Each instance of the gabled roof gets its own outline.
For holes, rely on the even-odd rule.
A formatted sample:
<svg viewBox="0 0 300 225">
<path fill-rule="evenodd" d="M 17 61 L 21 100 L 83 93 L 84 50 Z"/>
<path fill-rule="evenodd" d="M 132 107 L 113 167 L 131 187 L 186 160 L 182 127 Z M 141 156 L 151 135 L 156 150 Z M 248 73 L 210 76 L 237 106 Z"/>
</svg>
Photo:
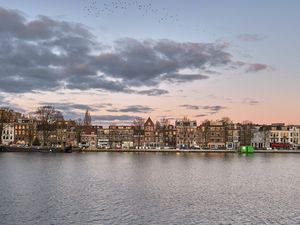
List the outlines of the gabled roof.
<svg viewBox="0 0 300 225">
<path fill-rule="evenodd" d="M 150 117 L 149 116 L 144 125 L 145 126 L 154 126 L 154 124 Z"/>
</svg>

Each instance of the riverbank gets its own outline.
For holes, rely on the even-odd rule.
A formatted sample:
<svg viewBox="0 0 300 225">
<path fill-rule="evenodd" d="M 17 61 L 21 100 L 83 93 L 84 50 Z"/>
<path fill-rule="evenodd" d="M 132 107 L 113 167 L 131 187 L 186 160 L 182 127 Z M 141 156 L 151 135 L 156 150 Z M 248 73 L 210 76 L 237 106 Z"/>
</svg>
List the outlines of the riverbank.
<svg viewBox="0 0 300 225">
<path fill-rule="evenodd" d="M 52 147 L 37 147 L 33 146 L 27 147 L 7 146 L 0 146 L 0 152 L 34 152 L 51 153 L 68 153 L 72 151 L 67 151 L 60 148 Z"/>
<path fill-rule="evenodd" d="M 139 153 L 146 152 L 150 152 L 175 153 L 221 153 L 241 153 L 240 151 L 236 150 L 216 150 L 188 149 L 183 150 L 175 149 L 97 149 L 93 150 L 91 149 L 88 149 L 84 150 L 79 150 L 77 151 L 86 152 L 135 152 Z M 256 150 L 252 153 L 300 153 L 300 150 Z M 76 150 L 74 151 L 73 149 L 73 152 L 77 152 Z"/>
<path fill-rule="evenodd" d="M 236 150 L 213 150 L 207 149 L 209 150 L 199 149 L 85 149 L 83 150 L 79 148 L 74 148 L 70 151 L 66 151 L 61 149 L 62 148 L 44 147 L 15 147 L 3 146 L 0 148 L 0 152 L 31 152 L 54 153 L 69 153 L 73 152 L 77 153 L 84 152 L 116 152 L 120 153 L 125 152 L 131 153 L 129 152 L 138 153 L 173 153 L 241 153 L 240 151 Z M 254 153 L 300 153 L 300 150 L 254 150 L 253 154 Z"/>
<path fill-rule="evenodd" d="M 221 153 L 236 153 L 236 151 L 234 150 L 205 150 L 187 149 L 183 150 L 175 149 L 88 149 L 84 150 L 80 150 L 80 151 L 85 152 L 150 152 L 175 153 L 179 152 L 186 153 L 208 153 L 212 152 Z M 76 149 L 75 151 L 72 152 L 76 152 Z"/>
</svg>

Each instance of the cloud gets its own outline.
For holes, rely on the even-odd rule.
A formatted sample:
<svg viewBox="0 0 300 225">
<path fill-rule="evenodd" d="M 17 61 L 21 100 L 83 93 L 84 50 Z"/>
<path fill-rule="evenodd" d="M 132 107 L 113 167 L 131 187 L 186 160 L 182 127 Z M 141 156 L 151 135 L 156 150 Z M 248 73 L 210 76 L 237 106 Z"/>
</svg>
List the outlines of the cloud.
<svg viewBox="0 0 300 225">
<path fill-rule="evenodd" d="M 89 28 L 81 24 L 53 19 L 46 16 L 41 16 L 29 21 L 22 12 L 6 9 L 0 7 L 0 92 L 9 93 L 22 93 L 50 91 L 64 91 L 75 90 L 84 91 L 95 90 L 109 92 L 156 96 L 168 94 L 168 90 L 159 88 L 163 84 L 170 84 L 177 85 L 183 83 L 188 83 L 209 79 L 209 71 L 217 71 L 221 68 L 237 69 L 247 64 L 234 61 L 228 50 L 228 44 L 220 43 L 210 43 L 178 42 L 166 39 L 152 40 L 154 39 L 140 40 L 129 38 L 119 39 L 109 46 L 99 42 Z M 266 65 L 257 63 L 249 65 L 247 72 L 255 72 L 265 69 Z M 187 70 L 194 74 L 180 73 Z"/>
<path fill-rule="evenodd" d="M 170 93 L 166 90 L 160 89 L 148 89 L 150 90 L 136 91 L 135 92 L 135 93 L 144 95 L 153 96 L 157 96 L 166 94 Z"/>
<path fill-rule="evenodd" d="M 95 42 L 92 34 L 82 25 L 68 22 L 53 20 L 45 16 L 41 16 L 32 21 L 27 21 L 25 17 L 20 12 L 12 10 L 7 10 L 0 7 L 0 91 L 8 93 L 22 93 L 31 92 L 35 90 L 55 90 L 61 87 L 66 80 L 65 74 L 62 72 L 67 65 L 73 65 L 82 63 L 94 47 L 99 44 Z"/>
<path fill-rule="evenodd" d="M 5 93 L 1 93 L 0 91 L 0 97 L 1 95 L 0 102 L 0 108 L 8 108 L 18 112 L 24 113 L 27 111 L 25 110 L 20 106 L 12 103 L 14 102 L 9 98 L 7 96 Z"/>
<path fill-rule="evenodd" d="M 202 117 L 207 116 L 207 113 L 208 114 L 212 115 L 217 113 L 221 111 L 222 110 L 226 109 L 226 107 L 224 106 L 219 105 L 205 106 L 192 105 L 188 104 L 183 104 L 185 105 L 179 105 L 179 107 L 182 107 L 187 109 L 188 110 L 205 110 L 206 112 L 206 114 L 201 114 L 195 116 L 198 117 Z"/>
<path fill-rule="evenodd" d="M 216 43 L 206 43 L 178 42 L 166 39 L 158 40 L 139 40 L 127 38 L 117 40 L 110 46 L 105 46 L 98 42 L 95 37 L 87 27 L 81 24 L 57 20 L 44 16 L 40 16 L 33 20 L 29 20 L 19 11 L 5 9 L 0 7 L 0 91 L 8 93 L 26 93 L 36 91 L 77 90 L 102 90 L 112 92 L 147 95 L 154 96 L 167 94 L 168 90 L 160 89 L 159 86 L 163 83 L 177 83 L 198 81 L 208 79 L 208 76 L 199 74 L 183 74 L 179 72 L 186 69 L 194 71 L 213 71 L 221 67 L 230 67 L 234 62 L 231 55 L 227 50 L 228 46 Z"/>
<path fill-rule="evenodd" d="M 203 106 L 202 109 L 209 111 L 209 114 L 212 115 L 217 113 L 221 111 L 222 110 L 226 109 L 226 107 L 219 105 L 215 105 L 211 106 Z"/>
<path fill-rule="evenodd" d="M 5 107 L 9 104 L 6 100 L 5 98 L 0 98 L 0 107 Z"/>
<path fill-rule="evenodd" d="M 128 106 L 124 108 L 117 109 L 115 108 L 111 109 L 107 109 L 108 112 L 123 112 L 140 113 L 149 113 L 153 111 L 153 108 L 145 106 L 137 105 L 130 105 L 132 106 Z"/>
<path fill-rule="evenodd" d="M 206 117 L 208 115 L 206 114 L 200 114 L 198 115 L 194 116 L 196 117 Z"/>
<path fill-rule="evenodd" d="M 247 104 L 253 106 L 251 105 L 255 105 L 259 104 L 259 101 L 254 99 L 249 98 L 245 98 L 243 101 L 244 104 Z"/>
<path fill-rule="evenodd" d="M 198 110 L 201 108 L 199 106 L 195 105 L 183 104 L 185 105 L 180 105 L 180 107 L 183 107 L 190 110 Z"/>
<path fill-rule="evenodd" d="M 162 76 L 162 80 L 165 80 L 170 82 L 171 83 L 177 83 L 192 82 L 192 81 L 208 79 L 209 77 L 204 75 L 196 74 L 167 74 Z"/>
<path fill-rule="evenodd" d="M 41 102 L 40 105 L 50 105 L 59 110 L 65 111 L 82 110 L 86 110 L 93 111 L 98 110 L 96 109 L 98 108 L 93 105 L 82 104 L 64 103 L 59 103 L 45 102 Z"/>
<path fill-rule="evenodd" d="M 105 52 L 97 55 L 93 64 L 92 65 L 98 68 L 103 73 L 112 78 L 120 80 L 128 86 L 131 87 L 150 86 L 156 86 L 165 81 L 175 83 L 192 81 L 206 79 L 207 77 L 203 75 L 190 75 L 177 73 L 179 70 L 186 69 L 203 69 L 207 67 L 213 67 L 226 66 L 231 63 L 231 55 L 225 51 L 225 48 L 216 44 L 206 43 L 180 43 L 165 39 L 161 40 L 147 40 L 141 41 L 130 38 L 125 38 L 116 41 L 110 52 Z"/>
<path fill-rule="evenodd" d="M 92 120 L 95 121 L 132 121 L 137 118 L 138 118 L 140 117 L 125 115 L 95 115 L 97 116 L 92 116 Z"/>
<path fill-rule="evenodd" d="M 62 113 L 64 117 L 64 119 L 70 119 L 74 120 L 81 119 L 81 121 L 84 117 L 84 113 L 83 113 L 76 111 L 63 111 Z"/>
<path fill-rule="evenodd" d="M 244 41 L 256 41 L 261 40 L 264 38 L 256 34 L 240 34 L 236 36 L 237 38 L 238 39 Z"/>
<path fill-rule="evenodd" d="M 98 104 L 93 105 L 96 107 L 103 108 L 110 107 L 114 104 L 110 103 L 100 103 Z"/>
<path fill-rule="evenodd" d="M 268 68 L 268 65 L 264 64 L 256 63 L 252 64 L 249 64 L 247 69 L 246 71 L 247 73 L 252 72 L 258 72 L 264 70 Z"/>
<path fill-rule="evenodd" d="M 88 110 L 92 112 L 95 112 L 108 107 L 112 107 L 112 104 L 110 103 L 104 103 L 94 104 L 86 105 L 88 104 L 70 103 L 64 102 L 59 103 L 51 102 L 40 102 L 39 104 L 40 106 L 44 105 L 48 105 L 52 106 L 56 109 L 62 112 L 65 118 L 69 119 L 82 118 L 84 117 L 84 114 L 86 110 Z"/>
</svg>

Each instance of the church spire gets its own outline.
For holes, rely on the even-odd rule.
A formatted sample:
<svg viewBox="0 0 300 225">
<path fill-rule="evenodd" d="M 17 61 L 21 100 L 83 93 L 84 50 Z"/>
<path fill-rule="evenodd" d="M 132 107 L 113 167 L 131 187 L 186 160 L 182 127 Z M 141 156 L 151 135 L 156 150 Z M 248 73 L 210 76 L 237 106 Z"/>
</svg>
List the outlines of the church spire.
<svg viewBox="0 0 300 225">
<path fill-rule="evenodd" d="M 84 126 L 91 126 L 91 116 L 88 110 L 86 110 L 86 111 L 83 123 L 84 123 Z"/>
</svg>

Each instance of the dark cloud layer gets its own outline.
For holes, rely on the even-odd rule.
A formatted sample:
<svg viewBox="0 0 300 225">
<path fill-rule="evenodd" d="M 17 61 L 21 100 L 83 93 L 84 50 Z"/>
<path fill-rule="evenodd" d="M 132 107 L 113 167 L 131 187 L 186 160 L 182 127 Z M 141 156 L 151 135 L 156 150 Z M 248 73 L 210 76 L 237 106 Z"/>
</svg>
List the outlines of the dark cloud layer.
<svg viewBox="0 0 300 225">
<path fill-rule="evenodd" d="M 169 93 L 169 91 L 157 88 L 163 82 L 175 83 L 190 82 L 209 78 L 201 74 L 181 74 L 180 70 L 187 69 L 202 71 L 213 70 L 219 67 L 225 67 L 234 64 L 231 54 L 226 51 L 227 45 L 212 43 L 194 43 L 188 42 L 182 43 L 169 40 L 147 40 L 143 41 L 127 38 L 115 41 L 114 45 L 103 48 L 90 31 L 84 25 L 70 22 L 55 20 L 45 16 L 41 16 L 29 22 L 21 12 L 0 8 L 0 91 L 8 93 L 25 93 L 35 91 L 48 91 L 61 89 L 100 90 L 156 96 Z M 248 70 L 254 71 L 254 67 Z"/>
<path fill-rule="evenodd" d="M 203 69 L 207 67 L 212 67 L 225 66 L 231 63 L 231 55 L 225 51 L 224 46 L 220 46 L 216 44 L 206 43 L 180 43 L 169 40 L 160 40 L 156 41 L 152 40 L 140 41 L 133 39 L 127 38 L 116 41 L 114 48 L 111 52 L 99 54 L 96 58 L 93 65 L 98 68 L 107 75 L 125 81 L 127 85 L 132 87 L 145 86 L 154 86 L 165 80 L 172 82 L 186 82 L 205 79 L 208 77 L 201 75 L 192 75 L 180 74 L 177 72 L 181 69 Z"/>
<path fill-rule="evenodd" d="M 142 41 L 130 38 L 119 39 L 111 46 L 102 46 L 88 28 L 81 24 L 57 20 L 44 16 L 40 16 L 33 20 L 28 21 L 20 11 L 8 10 L 0 7 L 0 91 L 7 93 L 24 93 L 36 91 L 52 91 L 62 89 L 91 90 L 97 90 L 154 96 L 168 94 L 167 90 L 158 88 L 161 83 L 177 83 L 190 82 L 208 79 L 206 71 L 213 71 L 220 67 L 234 68 L 238 67 L 231 54 L 227 51 L 228 45 L 215 43 L 205 43 L 177 42 L 165 39 L 159 40 L 146 40 Z M 251 64 L 246 72 L 255 72 L 267 68 L 262 64 Z M 184 74 L 180 72 L 186 70 L 199 71 L 194 74 Z"/>
</svg>

